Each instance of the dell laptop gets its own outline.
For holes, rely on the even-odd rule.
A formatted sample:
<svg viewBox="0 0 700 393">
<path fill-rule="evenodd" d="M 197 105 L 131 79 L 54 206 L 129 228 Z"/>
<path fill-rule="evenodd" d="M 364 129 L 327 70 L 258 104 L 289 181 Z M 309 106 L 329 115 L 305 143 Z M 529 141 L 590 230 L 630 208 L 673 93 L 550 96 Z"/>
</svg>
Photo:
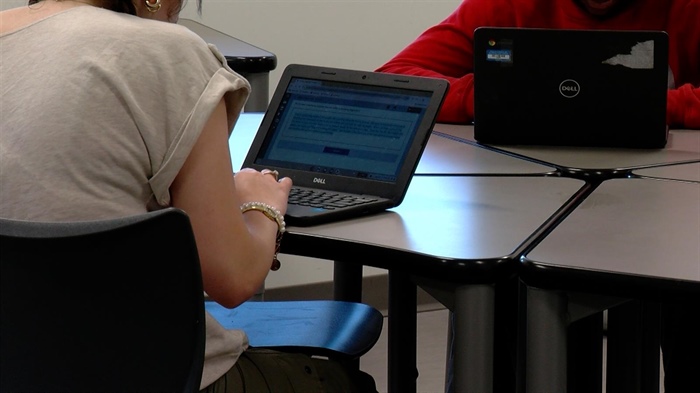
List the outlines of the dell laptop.
<svg viewBox="0 0 700 393">
<path fill-rule="evenodd" d="M 669 84 L 668 37 L 665 32 L 654 31 L 571 30 L 530 28 L 482 27 L 475 30 L 474 69 L 474 135 L 477 142 L 488 144 L 519 145 L 555 145 L 659 149 L 666 145 L 668 134 L 666 122 L 666 103 Z"/>
<path fill-rule="evenodd" d="M 306 226 L 345 219 L 382 211 L 399 205 L 402 201 L 426 144 L 448 88 L 448 82 L 442 79 L 399 75 L 298 64 L 291 64 L 285 68 L 242 167 L 277 169 L 281 177 L 290 177 L 294 182 L 285 219 L 289 225 Z"/>
</svg>

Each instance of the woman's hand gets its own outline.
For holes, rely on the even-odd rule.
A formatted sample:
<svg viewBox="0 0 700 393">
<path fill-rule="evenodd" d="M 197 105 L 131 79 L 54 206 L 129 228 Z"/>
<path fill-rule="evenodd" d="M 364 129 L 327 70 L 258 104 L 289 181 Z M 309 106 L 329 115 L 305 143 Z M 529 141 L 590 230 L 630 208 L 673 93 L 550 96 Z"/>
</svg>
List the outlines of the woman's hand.
<svg viewBox="0 0 700 393">
<path fill-rule="evenodd" d="M 278 178 L 276 171 L 264 170 L 260 171 L 250 168 L 243 168 L 235 174 L 236 189 L 238 193 L 239 199 L 242 203 L 249 202 L 261 202 L 272 206 L 279 210 L 281 214 L 285 214 L 287 207 L 287 201 L 292 185 L 292 181 L 289 177 Z"/>
</svg>

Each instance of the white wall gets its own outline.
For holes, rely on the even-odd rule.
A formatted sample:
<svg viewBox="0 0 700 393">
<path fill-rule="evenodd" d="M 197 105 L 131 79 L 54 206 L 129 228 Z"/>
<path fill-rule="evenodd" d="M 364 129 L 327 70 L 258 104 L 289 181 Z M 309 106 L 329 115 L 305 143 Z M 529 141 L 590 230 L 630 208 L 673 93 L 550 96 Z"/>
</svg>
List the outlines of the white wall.
<svg viewBox="0 0 700 393">
<path fill-rule="evenodd" d="M 180 16 L 198 21 L 213 28 L 274 53 L 278 60 L 278 66 L 270 75 L 270 97 L 285 66 L 291 63 L 301 63 L 366 70 L 376 69 L 428 27 L 442 20 L 456 7 L 460 0 L 270 0 L 203 0 L 202 17 L 196 14 L 195 0 L 189 0 Z"/>
<path fill-rule="evenodd" d="M 462 0 L 203 0 L 203 9 L 201 17 L 196 13 L 196 0 L 188 0 L 180 17 L 191 19 L 276 54 L 278 66 L 270 75 L 270 97 L 285 66 L 291 63 L 301 63 L 373 71 L 410 42 L 428 27 L 444 19 Z M 269 275 L 266 286 L 270 288 L 301 284 L 311 282 L 328 281 L 332 280 L 332 264 L 327 261 L 281 255 L 282 269 Z M 0 0 L 0 10 L 26 5 L 26 0 Z M 384 270 L 365 268 L 365 275 L 384 274 Z"/>
<path fill-rule="evenodd" d="M 27 1 L 23 0 L 0 0 L 0 10 L 4 10 L 6 9 L 13 8 L 27 4 Z"/>
</svg>

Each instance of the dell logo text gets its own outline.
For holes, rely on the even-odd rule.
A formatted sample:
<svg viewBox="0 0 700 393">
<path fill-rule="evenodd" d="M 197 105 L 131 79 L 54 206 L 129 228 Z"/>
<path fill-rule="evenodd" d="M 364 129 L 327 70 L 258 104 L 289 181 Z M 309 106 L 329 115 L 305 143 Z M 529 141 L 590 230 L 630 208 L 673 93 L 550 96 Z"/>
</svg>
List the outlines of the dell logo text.
<svg viewBox="0 0 700 393">
<path fill-rule="evenodd" d="M 313 183 L 325 184 L 326 181 L 325 178 L 314 178 L 313 181 Z"/>
<path fill-rule="evenodd" d="M 571 98 L 575 97 L 579 94 L 580 90 L 580 85 L 574 80 L 570 79 L 566 79 L 560 83 L 559 87 L 559 91 L 561 95 L 567 98 Z"/>
</svg>

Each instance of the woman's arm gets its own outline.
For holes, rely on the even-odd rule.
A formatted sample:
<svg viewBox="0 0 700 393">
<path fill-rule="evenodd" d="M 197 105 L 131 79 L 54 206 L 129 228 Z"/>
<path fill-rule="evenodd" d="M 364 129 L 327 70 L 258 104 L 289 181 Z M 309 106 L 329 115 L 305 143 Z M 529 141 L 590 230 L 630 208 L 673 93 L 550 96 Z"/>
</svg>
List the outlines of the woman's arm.
<svg viewBox="0 0 700 393">
<path fill-rule="evenodd" d="M 277 182 L 274 177 L 251 169 L 241 170 L 234 177 L 228 143 L 228 129 L 225 103 L 221 101 L 209 119 L 186 161 L 170 188 L 172 196 L 173 206 L 183 209 L 190 217 L 198 246 L 203 277 L 204 289 L 211 298 L 227 307 L 234 307 L 249 299 L 261 286 L 270 269 L 274 254 L 277 224 L 258 211 L 252 211 L 242 214 L 240 210 L 241 204 L 252 201 L 266 203 L 277 208 L 283 215 L 286 211 L 288 194 L 292 183 L 290 178 L 284 178 Z"/>
</svg>

